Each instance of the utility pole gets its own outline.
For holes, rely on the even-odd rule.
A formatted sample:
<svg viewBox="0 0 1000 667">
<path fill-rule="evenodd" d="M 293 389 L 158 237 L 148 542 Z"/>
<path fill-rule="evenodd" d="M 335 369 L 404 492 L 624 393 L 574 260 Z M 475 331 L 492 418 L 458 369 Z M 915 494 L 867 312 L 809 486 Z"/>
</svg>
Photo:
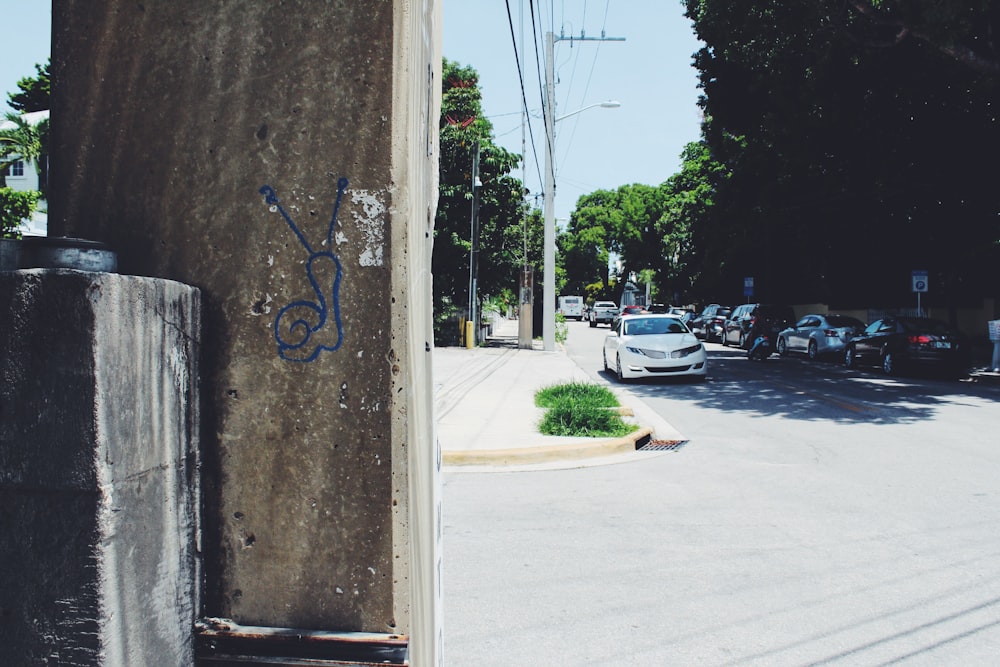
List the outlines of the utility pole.
<svg viewBox="0 0 1000 667">
<path fill-rule="evenodd" d="M 553 351 L 555 343 L 555 241 L 554 205 L 555 191 L 554 158 L 555 124 L 554 44 L 558 41 L 625 41 L 625 37 L 607 37 L 602 33 L 601 37 L 586 37 L 583 33 L 578 37 L 555 36 L 551 31 L 546 33 L 545 74 L 545 96 L 544 113 L 546 136 L 545 151 L 544 202 L 543 208 L 544 228 L 544 243 L 543 318 L 543 351 Z"/>
<path fill-rule="evenodd" d="M 476 299 L 478 272 L 479 232 L 478 212 L 479 206 L 479 189 L 481 185 L 479 178 L 480 143 L 477 139 L 474 145 L 472 163 L 472 192 L 470 261 L 469 299 L 468 308 L 470 327 L 466 326 L 466 336 L 471 336 L 471 340 L 465 340 L 466 347 L 474 347 L 477 342 L 477 316 Z"/>
</svg>

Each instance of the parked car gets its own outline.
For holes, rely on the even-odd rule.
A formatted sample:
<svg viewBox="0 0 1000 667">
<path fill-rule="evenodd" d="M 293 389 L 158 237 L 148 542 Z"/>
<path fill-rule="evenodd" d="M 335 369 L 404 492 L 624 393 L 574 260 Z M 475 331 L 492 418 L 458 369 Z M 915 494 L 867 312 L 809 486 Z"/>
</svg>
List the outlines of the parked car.
<svg viewBox="0 0 1000 667">
<path fill-rule="evenodd" d="M 648 313 L 642 305 L 623 305 L 612 321 L 611 328 L 615 328 L 622 317 L 630 315 L 643 314 Z"/>
<path fill-rule="evenodd" d="M 845 367 L 852 368 L 861 365 L 880 366 L 887 375 L 894 375 L 907 368 L 919 366 L 937 369 L 952 374 L 965 374 L 971 362 L 970 344 L 962 333 L 941 321 L 929 318 L 907 317 L 887 317 L 873 322 L 859 335 L 849 341 L 844 352 Z"/>
<path fill-rule="evenodd" d="M 664 304 L 657 303 L 653 303 L 646 306 L 645 309 L 650 313 L 662 314 L 666 314 L 670 312 L 670 307 Z"/>
<path fill-rule="evenodd" d="M 604 370 L 613 370 L 622 381 L 632 378 L 671 375 L 692 376 L 704 378 L 706 374 L 707 358 L 704 346 L 678 318 L 665 314 L 644 314 L 620 317 L 616 325 L 606 337 L 602 353 Z"/>
<path fill-rule="evenodd" d="M 608 324 L 610 327 L 618 312 L 618 305 L 611 301 L 596 301 L 590 309 L 588 315 L 590 327 L 593 328 L 602 323 Z"/>
<path fill-rule="evenodd" d="M 723 332 L 721 338 L 723 345 L 734 343 L 743 349 L 749 349 L 758 334 L 752 331 L 756 328 L 767 333 L 772 336 L 772 340 L 776 340 L 779 332 L 792 325 L 795 320 L 794 311 L 790 306 L 774 304 L 754 303 L 737 305 L 723 323 Z"/>
<path fill-rule="evenodd" d="M 714 340 L 720 340 L 722 332 L 722 325 L 726 318 L 731 312 L 730 308 L 716 304 L 709 304 L 697 315 L 692 318 L 688 323 L 689 327 L 696 337 L 711 342 Z"/>
<path fill-rule="evenodd" d="M 817 360 L 820 356 L 843 353 L 847 341 L 862 332 L 866 325 L 861 320 L 849 316 L 834 314 L 809 314 L 800 319 L 796 324 L 781 331 L 777 340 L 777 352 L 783 356 L 793 352 L 805 353 L 812 360 Z"/>
<path fill-rule="evenodd" d="M 696 313 L 691 310 L 679 307 L 671 307 L 668 311 L 668 313 L 677 317 L 690 326 L 691 320 L 695 317 Z"/>
</svg>

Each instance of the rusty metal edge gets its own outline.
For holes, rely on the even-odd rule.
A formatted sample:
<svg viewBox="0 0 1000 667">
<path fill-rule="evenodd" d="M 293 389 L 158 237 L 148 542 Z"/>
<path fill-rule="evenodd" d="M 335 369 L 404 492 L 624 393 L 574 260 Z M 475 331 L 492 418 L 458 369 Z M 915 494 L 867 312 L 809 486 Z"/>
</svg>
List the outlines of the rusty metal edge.
<svg viewBox="0 0 1000 667">
<path fill-rule="evenodd" d="M 228 619 L 204 618 L 195 623 L 195 654 L 199 663 L 310 665 L 408 665 L 409 638 L 405 635 L 357 632 L 341 632 L 240 625 Z"/>
</svg>

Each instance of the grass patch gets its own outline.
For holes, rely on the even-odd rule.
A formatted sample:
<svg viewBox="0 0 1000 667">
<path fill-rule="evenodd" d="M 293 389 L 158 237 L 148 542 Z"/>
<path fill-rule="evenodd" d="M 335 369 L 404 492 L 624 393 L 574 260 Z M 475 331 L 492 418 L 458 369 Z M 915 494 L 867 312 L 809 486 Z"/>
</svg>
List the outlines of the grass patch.
<svg viewBox="0 0 1000 667">
<path fill-rule="evenodd" d="M 619 403 L 614 393 L 604 386 L 592 383 L 572 382 L 564 384 L 550 386 L 538 390 L 535 395 L 535 403 L 537 407 L 551 408 L 562 402 L 570 402 L 585 407 L 596 407 L 605 408 L 618 407 Z"/>
<path fill-rule="evenodd" d="M 544 388 L 535 393 L 536 406 L 548 408 L 539 426 L 540 432 L 547 435 L 586 437 L 621 437 L 635 430 L 637 426 L 626 423 L 614 409 L 620 405 L 612 391 L 600 385 L 588 383 L 569 383 Z"/>
</svg>

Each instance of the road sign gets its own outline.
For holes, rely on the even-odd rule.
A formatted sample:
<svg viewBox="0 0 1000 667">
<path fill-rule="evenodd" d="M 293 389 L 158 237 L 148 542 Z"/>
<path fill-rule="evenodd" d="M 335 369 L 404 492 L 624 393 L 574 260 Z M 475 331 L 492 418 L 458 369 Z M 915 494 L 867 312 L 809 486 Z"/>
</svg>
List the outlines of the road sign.
<svg viewBox="0 0 1000 667">
<path fill-rule="evenodd" d="M 912 292 L 923 293 L 928 292 L 928 272 L 925 270 L 914 270 L 912 273 Z"/>
<path fill-rule="evenodd" d="M 744 278 L 744 296 L 752 296 L 754 292 L 754 277 L 750 276 Z"/>
</svg>

